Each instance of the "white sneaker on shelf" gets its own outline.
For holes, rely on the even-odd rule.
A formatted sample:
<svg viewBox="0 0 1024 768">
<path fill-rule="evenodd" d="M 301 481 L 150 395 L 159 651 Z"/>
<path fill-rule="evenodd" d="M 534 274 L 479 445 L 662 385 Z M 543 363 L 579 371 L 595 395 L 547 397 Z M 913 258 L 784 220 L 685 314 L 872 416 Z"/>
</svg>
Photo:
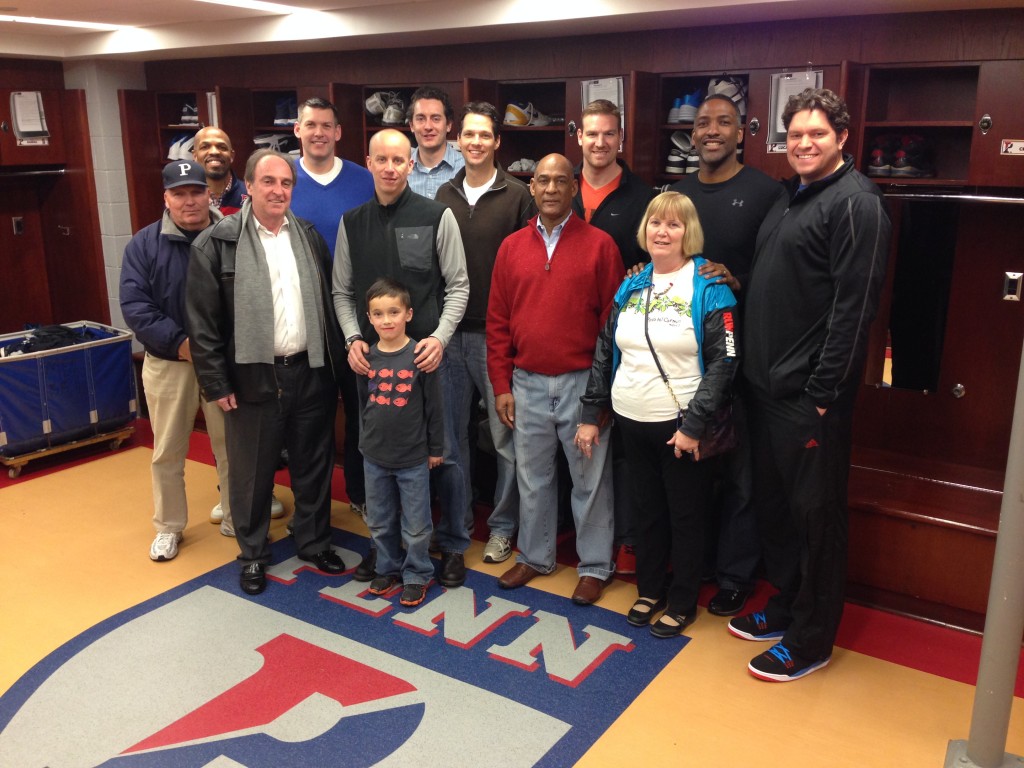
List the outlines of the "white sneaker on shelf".
<svg viewBox="0 0 1024 768">
<path fill-rule="evenodd" d="M 151 546 L 150 557 L 153 561 L 165 561 L 173 559 L 178 554 L 178 544 L 182 538 L 182 533 L 163 532 L 157 534 Z"/>
<path fill-rule="evenodd" d="M 210 522 L 213 524 L 218 524 L 222 522 L 224 518 L 222 504 L 220 502 L 211 510 L 210 517 Z"/>
<path fill-rule="evenodd" d="M 272 494 L 271 507 L 270 515 L 272 519 L 278 519 L 284 517 L 286 513 L 284 506 L 276 497 L 276 495 Z"/>
<path fill-rule="evenodd" d="M 511 556 L 513 552 L 510 539 L 502 536 L 491 534 L 484 550 L 483 561 L 487 563 L 499 563 L 505 561 Z"/>
<path fill-rule="evenodd" d="M 383 113 L 381 120 L 382 125 L 389 126 L 400 126 L 406 123 L 405 103 L 397 95 L 390 99 Z"/>
</svg>

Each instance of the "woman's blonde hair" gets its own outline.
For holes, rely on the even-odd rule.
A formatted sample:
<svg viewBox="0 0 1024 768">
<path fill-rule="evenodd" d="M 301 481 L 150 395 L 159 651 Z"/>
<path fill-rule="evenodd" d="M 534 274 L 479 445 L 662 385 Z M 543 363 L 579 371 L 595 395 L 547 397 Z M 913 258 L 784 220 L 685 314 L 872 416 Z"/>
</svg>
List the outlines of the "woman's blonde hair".
<svg viewBox="0 0 1024 768">
<path fill-rule="evenodd" d="M 684 256 L 691 257 L 701 253 L 704 246 L 704 236 L 696 209 L 689 197 L 678 192 L 668 191 L 658 195 L 649 203 L 637 232 L 637 238 L 640 248 L 647 253 L 646 230 L 649 219 L 655 217 L 660 219 L 673 218 L 683 223 L 685 228 L 682 244 Z"/>
</svg>

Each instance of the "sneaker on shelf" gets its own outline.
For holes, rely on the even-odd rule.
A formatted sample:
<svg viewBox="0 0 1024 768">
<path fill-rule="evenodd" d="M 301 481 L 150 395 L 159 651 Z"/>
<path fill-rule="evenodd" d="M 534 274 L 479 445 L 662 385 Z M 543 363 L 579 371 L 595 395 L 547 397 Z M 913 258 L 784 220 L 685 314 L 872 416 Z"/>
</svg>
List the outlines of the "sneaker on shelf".
<svg viewBox="0 0 1024 768">
<path fill-rule="evenodd" d="M 803 659 L 792 654 L 782 643 L 778 643 L 762 654 L 752 659 L 748 666 L 749 673 L 758 679 L 774 682 L 789 682 L 799 679 L 827 666 L 830 661 L 830 657 L 817 661 Z"/>
<path fill-rule="evenodd" d="M 219 501 L 218 504 L 211 510 L 210 517 L 210 522 L 213 524 L 218 524 L 222 522 L 224 515 L 222 505 Z"/>
<path fill-rule="evenodd" d="M 880 149 L 874 149 L 871 153 L 871 157 L 867 171 L 867 175 L 873 177 L 889 177 L 892 173 L 892 165 L 884 150 Z"/>
<path fill-rule="evenodd" d="M 685 170 L 686 174 L 698 173 L 699 169 L 699 165 L 700 159 L 696 149 L 691 149 L 686 158 L 686 166 Z"/>
<path fill-rule="evenodd" d="M 151 560 L 156 561 L 167 561 L 173 559 L 178 553 L 178 544 L 182 539 L 182 533 L 163 532 L 157 534 L 151 546 L 150 555 Z"/>
<path fill-rule="evenodd" d="M 284 517 L 286 513 L 286 511 L 283 505 L 272 492 L 271 506 L 270 509 L 270 515 L 272 519 L 278 519 Z"/>
<path fill-rule="evenodd" d="M 728 631 L 733 635 L 742 639 L 754 641 L 767 641 L 776 640 L 784 636 L 787 627 L 779 625 L 774 625 L 769 622 L 764 612 L 757 612 L 733 618 L 728 622 Z"/>
<path fill-rule="evenodd" d="M 176 160 L 180 159 L 180 149 L 181 143 L 188 137 L 183 135 L 175 136 L 169 145 L 167 156 L 166 160 Z"/>
<path fill-rule="evenodd" d="M 891 169 L 891 177 L 920 178 L 934 176 L 934 171 L 928 158 L 928 149 L 923 138 L 917 135 L 905 135 L 900 140 L 900 148 L 895 154 Z"/>
<path fill-rule="evenodd" d="M 486 563 L 498 563 L 503 562 L 511 556 L 512 552 L 511 540 L 507 537 L 491 534 L 484 549 L 483 560 Z"/>
<path fill-rule="evenodd" d="M 194 147 L 194 136 L 188 136 L 178 145 L 178 159 L 185 160 L 192 160 L 192 151 Z"/>
<path fill-rule="evenodd" d="M 534 126 L 538 127 L 550 125 L 553 120 L 542 113 L 530 102 L 524 105 L 522 102 L 512 102 L 507 104 L 503 122 L 503 124 L 513 126 Z"/>
<path fill-rule="evenodd" d="M 273 125 L 278 126 L 289 126 L 294 124 L 297 120 L 297 105 L 295 97 L 282 97 L 275 102 L 275 117 L 273 121 Z"/>
<path fill-rule="evenodd" d="M 682 105 L 682 98 L 676 98 L 673 103 L 673 106 L 670 108 L 666 122 L 669 124 L 675 124 L 681 122 L 680 113 Z"/>
<path fill-rule="evenodd" d="M 183 104 L 180 120 L 180 124 L 194 126 L 198 126 L 199 122 L 197 105 L 187 102 Z"/>
<path fill-rule="evenodd" d="M 636 573 L 636 558 L 633 545 L 628 545 L 624 544 L 619 547 L 615 560 L 615 573 L 622 575 L 631 575 Z"/>
<path fill-rule="evenodd" d="M 718 95 L 725 95 L 734 102 L 741 117 L 741 121 L 745 121 L 746 115 L 746 89 L 741 79 L 727 75 L 710 79 L 707 91 L 707 96 Z"/>
<path fill-rule="evenodd" d="M 405 124 L 406 120 L 405 105 L 403 100 L 395 94 L 389 101 L 382 115 L 381 121 L 382 125 L 389 126 L 400 126 Z"/>
<path fill-rule="evenodd" d="M 365 100 L 365 107 L 367 112 L 371 115 L 379 117 L 383 114 L 389 102 L 394 99 L 398 98 L 398 93 L 390 91 L 377 91 Z"/>
<path fill-rule="evenodd" d="M 283 151 L 289 141 L 292 137 L 287 134 L 281 133 L 274 133 L 272 134 L 264 134 L 258 135 L 253 138 L 253 144 L 258 149 L 266 148 L 278 151 Z"/>
<path fill-rule="evenodd" d="M 670 139 L 673 146 L 679 150 L 684 155 L 688 154 L 693 147 L 691 132 L 679 130 L 672 133 Z"/>
<path fill-rule="evenodd" d="M 698 109 L 703 99 L 703 90 L 699 88 L 684 96 L 682 105 L 679 114 L 679 122 L 692 123 L 696 118 Z"/>
<path fill-rule="evenodd" d="M 680 150 L 675 148 L 671 150 L 666 162 L 665 173 L 681 175 L 686 172 L 686 155 Z"/>
</svg>

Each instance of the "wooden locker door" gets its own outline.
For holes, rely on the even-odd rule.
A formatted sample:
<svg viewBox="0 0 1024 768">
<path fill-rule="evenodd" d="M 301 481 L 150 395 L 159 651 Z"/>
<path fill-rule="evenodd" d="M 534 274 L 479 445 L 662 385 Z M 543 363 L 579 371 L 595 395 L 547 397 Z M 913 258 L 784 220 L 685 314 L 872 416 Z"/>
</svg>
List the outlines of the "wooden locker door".
<svg viewBox="0 0 1024 768">
<path fill-rule="evenodd" d="M 0 282 L 0 334 L 22 331 L 26 323 L 46 324 L 53 323 L 41 216 L 35 177 L 0 178 L 0 274 L 3 278 Z"/>
</svg>

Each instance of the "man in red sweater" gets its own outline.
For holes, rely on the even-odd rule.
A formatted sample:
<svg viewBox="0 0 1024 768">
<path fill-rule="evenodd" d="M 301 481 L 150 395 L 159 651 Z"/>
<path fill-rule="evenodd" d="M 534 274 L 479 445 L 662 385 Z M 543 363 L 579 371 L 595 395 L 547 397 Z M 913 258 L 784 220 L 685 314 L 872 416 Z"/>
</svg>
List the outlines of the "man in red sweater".
<svg viewBox="0 0 1024 768">
<path fill-rule="evenodd" d="M 567 457 L 573 481 L 571 505 L 576 528 L 579 582 L 572 598 L 578 605 L 594 604 L 612 573 L 613 512 L 611 466 L 607 427 L 601 431 L 589 461 L 573 443 L 596 341 L 622 276 L 622 261 L 613 238 L 572 213 L 572 201 L 578 188 L 569 160 L 555 153 L 538 162 L 530 187 L 539 213 L 525 227 L 502 241 L 493 270 L 486 329 L 488 374 L 495 393 L 495 408 L 503 424 L 513 431 L 520 496 L 520 525 L 518 562 L 499 579 L 500 586 L 509 589 L 520 587 L 539 575 L 551 574 L 556 568 L 557 484 L 555 453 L 559 444 Z"/>
</svg>

